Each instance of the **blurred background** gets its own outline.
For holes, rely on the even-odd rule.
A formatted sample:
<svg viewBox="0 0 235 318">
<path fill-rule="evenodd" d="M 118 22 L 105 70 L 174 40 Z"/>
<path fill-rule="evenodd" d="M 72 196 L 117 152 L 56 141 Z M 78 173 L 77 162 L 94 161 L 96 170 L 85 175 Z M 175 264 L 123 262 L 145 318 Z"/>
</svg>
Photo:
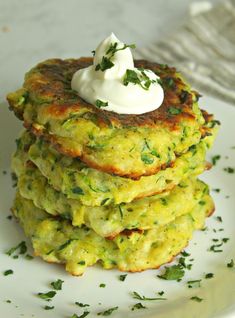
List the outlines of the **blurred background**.
<svg viewBox="0 0 235 318">
<path fill-rule="evenodd" d="M 16 89 L 21 85 L 25 72 L 39 61 L 53 57 L 76 57 L 89 55 L 99 42 L 113 31 L 120 40 L 127 43 L 134 43 L 139 47 L 144 47 L 163 38 L 188 18 L 189 14 L 189 7 L 193 0 L 115 0 L 71 0 L 67 1 L 61 0 L 52 0 L 48 1 L 42 0 L 0 0 L 0 101 L 4 100 L 6 93 Z M 210 0 L 213 5 L 218 0 Z"/>
</svg>

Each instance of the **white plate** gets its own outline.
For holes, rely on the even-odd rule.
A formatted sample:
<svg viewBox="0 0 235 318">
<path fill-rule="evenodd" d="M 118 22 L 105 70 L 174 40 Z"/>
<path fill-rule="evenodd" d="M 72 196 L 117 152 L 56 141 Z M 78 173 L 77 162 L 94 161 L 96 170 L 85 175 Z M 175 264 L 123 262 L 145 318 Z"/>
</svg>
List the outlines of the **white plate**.
<svg viewBox="0 0 235 318">
<path fill-rule="evenodd" d="M 190 258 L 194 258 L 193 267 L 186 274 L 181 282 L 159 280 L 156 276 L 162 270 L 150 270 L 142 273 L 128 274 L 124 283 L 118 280 L 119 272 L 115 270 L 106 271 L 97 266 L 87 270 L 83 277 L 73 277 L 68 275 L 61 266 L 48 264 L 37 258 L 30 261 L 21 257 L 15 260 L 4 254 L 6 250 L 25 239 L 23 232 L 15 221 L 6 218 L 10 213 L 10 208 L 14 193 L 11 184 L 9 166 L 10 154 L 15 148 L 14 141 L 20 128 L 20 124 L 8 110 L 5 104 L 0 109 L 0 158 L 1 162 L 0 173 L 0 192 L 1 196 L 0 221 L 0 317 L 12 318 L 25 317 L 45 318 L 49 317 L 64 318 L 69 318 L 75 313 L 79 316 L 86 309 L 91 312 L 87 317 L 98 317 L 96 313 L 114 306 L 120 307 L 110 317 L 115 318 L 143 317 L 154 318 L 188 318 L 235 317 L 235 268 L 229 268 L 225 265 L 233 258 L 235 261 L 235 174 L 230 174 L 224 171 L 224 167 L 235 167 L 235 139 L 235 108 L 220 101 L 208 97 L 201 100 L 201 105 L 209 111 L 214 113 L 221 122 L 222 126 L 215 144 L 209 156 L 220 154 L 221 158 L 213 169 L 203 175 L 203 179 L 210 184 L 212 188 L 221 188 L 220 193 L 211 191 L 216 203 L 216 212 L 207 222 L 208 231 L 195 232 L 193 239 L 186 250 L 191 254 Z M 132 298 L 130 292 L 135 291 L 148 297 L 156 297 L 156 292 L 164 290 L 167 301 L 140 301 L 149 309 L 142 309 L 131 311 L 131 307 L 139 301 Z M 49 304 L 35 295 L 39 292 L 46 292 L 51 289 L 49 283 L 59 278 L 64 281 L 63 288 Z M 223 247 L 223 253 L 208 252 L 208 248 L 214 244 L 212 238 L 227 238 L 231 239 Z M 188 280 L 202 279 L 201 288 L 188 289 L 187 284 Z M 79 308 L 74 303 L 75 301 L 90 304 L 89 308 Z M 11 268 L 15 274 L 4 277 L 3 272 Z M 190 299 L 193 295 L 203 298 L 202 302 L 196 302 Z M 214 278 L 208 279 L 203 278 L 206 273 L 214 273 Z M 43 310 L 44 305 L 56 306 L 53 310 Z M 222 224 L 215 217 L 220 215 L 223 220 Z M 105 288 L 98 287 L 102 283 L 106 284 Z M 2 174 L 3 170 L 7 170 L 7 174 Z M 11 299 L 11 304 L 5 301 Z M 221 227 L 225 231 L 218 231 Z"/>
</svg>

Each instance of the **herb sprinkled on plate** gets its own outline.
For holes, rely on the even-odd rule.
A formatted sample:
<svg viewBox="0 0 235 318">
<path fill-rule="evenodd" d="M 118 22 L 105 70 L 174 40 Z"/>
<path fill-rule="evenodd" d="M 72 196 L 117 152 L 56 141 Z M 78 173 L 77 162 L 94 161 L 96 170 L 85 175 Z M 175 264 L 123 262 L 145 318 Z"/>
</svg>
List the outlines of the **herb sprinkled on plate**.
<svg viewBox="0 0 235 318">
<path fill-rule="evenodd" d="M 91 305 L 87 304 L 84 304 L 79 302 L 75 302 L 76 305 L 80 307 L 88 307 Z"/>
<path fill-rule="evenodd" d="M 62 290 L 62 284 L 65 282 L 63 280 L 59 279 L 55 281 L 50 283 L 51 286 L 56 290 Z"/>
<path fill-rule="evenodd" d="M 148 301 L 159 300 L 166 300 L 166 298 L 154 297 L 155 298 L 150 297 L 142 296 L 141 295 L 134 291 L 132 294 L 132 296 L 135 300 L 136 299 L 144 301 Z"/>
<path fill-rule="evenodd" d="M 4 273 L 4 276 L 12 275 L 14 272 L 14 271 L 10 269 L 5 271 L 4 271 L 3 275 Z"/>
<path fill-rule="evenodd" d="M 147 309 L 147 307 L 143 306 L 142 303 L 138 302 L 140 303 L 136 303 L 136 304 L 132 306 L 131 310 L 133 311 L 137 309 Z"/>
<path fill-rule="evenodd" d="M 212 165 L 213 163 L 214 167 L 221 158 L 221 155 L 214 155 L 212 158 Z"/>
<path fill-rule="evenodd" d="M 123 282 L 123 280 L 124 282 L 127 276 L 127 274 L 122 274 L 124 275 L 119 275 L 119 280 Z"/>
<path fill-rule="evenodd" d="M 97 315 L 100 316 L 100 315 L 105 316 L 109 316 L 115 311 L 118 309 L 118 306 L 114 307 L 113 307 L 101 312 L 98 312 Z"/>
<path fill-rule="evenodd" d="M 161 275 L 157 275 L 157 277 L 162 278 L 160 279 L 171 280 L 181 280 L 185 273 L 185 272 L 182 265 L 180 264 L 176 265 L 174 265 L 170 267 L 165 267 L 165 273 Z"/>
<path fill-rule="evenodd" d="M 52 298 L 56 295 L 56 291 L 50 291 L 46 293 L 39 293 L 37 294 L 40 298 L 45 300 L 47 301 L 51 301 Z"/>
<path fill-rule="evenodd" d="M 202 302 L 203 300 L 203 299 L 197 296 L 194 296 L 189 299 L 196 301 L 197 302 Z"/>
<path fill-rule="evenodd" d="M 228 264 L 227 262 L 227 267 L 229 268 L 233 268 L 235 264 L 234 265 L 234 261 L 232 258 L 231 260 Z"/>
</svg>

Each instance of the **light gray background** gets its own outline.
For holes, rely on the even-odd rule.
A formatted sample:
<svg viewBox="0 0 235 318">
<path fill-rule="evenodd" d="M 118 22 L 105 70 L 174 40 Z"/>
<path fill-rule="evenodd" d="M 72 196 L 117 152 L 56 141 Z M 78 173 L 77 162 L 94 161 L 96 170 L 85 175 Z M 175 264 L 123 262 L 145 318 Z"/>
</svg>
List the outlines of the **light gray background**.
<svg viewBox="0 0 235 318">
<path fill-rule="evenodd" d="M 8 0 L 0 0 L 0 102 L 3 101 L 7 92 L 14 90 L 20 86 L 25 72 L 39 61 L 53 57 L 78 57 L 82 55 L 90 55 L 90 51 L 94 49 L 98 43 L 112 31 L 122 40 L 127 43 L 134 43 L 140 47 L 145 45 L 162 37 L 186 19 L 188 12 L 188 8 L 192 0 L 96 0 Z M 211 0 L 212 3 L 218 0 Z"/>
</svg>

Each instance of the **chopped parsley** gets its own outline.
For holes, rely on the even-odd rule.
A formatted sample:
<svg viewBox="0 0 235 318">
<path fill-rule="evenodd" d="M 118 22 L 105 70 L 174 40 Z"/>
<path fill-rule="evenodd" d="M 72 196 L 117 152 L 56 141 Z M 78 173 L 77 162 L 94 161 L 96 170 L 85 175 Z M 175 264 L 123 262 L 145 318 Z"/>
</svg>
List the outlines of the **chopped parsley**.
<svg viewBox="0 0 235 318">
<path fill-rule="evenodd" d="M 233 268 L 234 266 L 234 261 L 232 258 L 231 260 L 228 264 L 227 262 L 227 267 L 229 268 Z"/>
<path fill-rule="evenodd" d="M 224 171 L 229 172 L 227 173 L 231 174 L 235 172 L 235 169 L 231 167 L 226 167 L 225 169 L 224 167 Z"/>
<path fill-rule="evenodd" d="M 205 275 L 205 279 L 209 279 L 214 277 L 214 274 L 212 273 L 208 273 Z"/>
<path fill-rule="evenodd" d="M 14 273 L 13 270 L 9 269 L 9 270 L 4 271 L 3 275 L 4 273 L 4 276 L 12 275 Z"/>
<path fill-rule="evenodd" d="M 136 303 L 136 304 L 132 306 L 131 310 L 133 311 L 137 309 L 145 309 L 147 308 L 140 303 Z"/>
<path fill-rule="evenodd" d="M 79 302 L 75 302 L 76 305 L 80 307 L 88 307 L 91 305 L 87 304 L 84 304 Z"/>
<path fill-rule="evenodd" d="M 84 311 L 83 314 L 82 313 L 79 317 L 77 314 L 72 314 L 74 315 L 69 318 L 84 318 L 91 312 L 87 311 Z"/>
<path fill-rule="evenodd" d="M 222 222 L 223 222 L 222 217 L 220 216 L 218 216 L 216 217 L 217 221 Z"/>
<path fill-rule="evenodd" d="M 114 311 L 118 309 L 118 306 L 114 307 L 113 307 L 106 310 L 102 312 L 98 312 L 97 315 L 108 316 L 112 314 L 113 312 Z"/>
<path fill-rule="evenodd" d="M 166 300 L 166 298 L 162 298 L 156 297 L 158 298 L 152 298 L 144 296 L 142 296 L 136 292 L 135 291 L 132 293 L 132 297 L 135 299 L 141 300 L 144 301 L 160 300 Z"/>
<path fill-rule="evenodd" d="M 107 55 L 111 54 L 111 57 L 109 58 L 113 57 L 116 52 L 123 50 L 127 48 L 131 48 L 134 49 L 136 48 L 135 44 L 129 44 L 131 45 L 124 44 L 124 46 L 120 48 L 117 48 L 118 43 L 116 42 L 112 44 L 111 44 L 109 48 L 106 52 L 106 56 Z"/>
<path fill-rule="evenodd" d="M 127 274 L 123 274 L 125 275 L 120 275 L 119 278 L 120 281 L 125 281 L 125 280 L 127 276 Z"/>
<path fill-rule="evenodd" d="M 98 286 L 101 288 L 105 288 L 106 286 L 106 284 L 102 283 Z"/>
<path fill-rule="evenodd" d="M 19 254 L 22 255 L 26 253 L 27 252 L 27 248 L 26 243 L 27 242 L 23 241 L 21 242 L 16 246 L 9 249 L 6 253 L 8 256 L 12 256 L 12 254 L 13 254 L 17 251 L 19 251 Z"/>
<path fill-rule="evenodd" d="M 108 106 L 108 102 L 100 101 L 102 100 L 97 99 L 95 103 L 95 105 L 99 108 L 103 107 L 107 107 Z"/>
<path fill-rule="evenodd" d="M 133 44 L 130 45 L 124 44 L 123 47 L 119 48 L 117 47 L 118 43 L 116 41 L 115 43 L 111 43 L 108 49 L 105 54 L 105 56 L 103 56 L 101 62 L 95 66 L 95 71 L 102 71 L 102 72 L 113 67 L 114 65 L 114 64 L 111 60 L 115 53 L 121 50 L 123 50 L 129 47 L 131 48 L 135 48 L 135 45 Z M 95 55 L 95 51 L 92 51 L 93 55 Z"/>
<path fill-rule="evenodd" d="M 45 306 L 44 307 L 45 310 L 50 310 L 54 309 L 54 306 L 50 306 L 47 305 Z"/>
<path fill-rule="evenodd" d="M 157 80 L 151 80 L 147 75 L 144 69 L 138 69 L 139 72 L 135 71 L 136 70 L 127 69 L 123 80 L 123 84 L 127 87 L 129 83 L 131 83 L 135 85 L 139 85 L 145 90 L 149 90 L 150 85 L 157 82 L 155 81 Z"/>
<path fill-rule="evenodd" d="M 8 215 L 6 218 L 9 220 L 13 219 L 12 218 L 12 215 Z"/>
<path fill-rule="evenodd" d="M 60 245 L 61 246 L 57 249 L 60 251 L 67 247 L 69 244 L 70 246 L 70 244 L 73 240 L 74 239 L 71 239 L 67 240 L 64 244 Z"/>
<path fill-rule="evenodd" d="M 221 244 L 215 244 L 211 246 L 210 245 L 209 251 L 211 251 L 216 253 L 223 252 L 223 250 L 219 249 L 217 249 L 223 245 L 223 243 L 219 243 Z"/>
<path fill-rule="evenodd" d="M 163 291 L 159 292 L 158 291 L 158 295 L 162 296 L 162 294 L 163 296 L 165 292 Z"/>
<path fill-rule="evenodd" d="M 196 301 L 197 302 L 201 302 L 203 299 L 197 296 L 194 296 L 189 299 Z"/>
<path fill-rule="evenodd" d="M 181 254 L 182 256 L 187 257 L 191 255 L 192 254 L 185 252 L 187 251 L 182 251 Z"/>
<path fill-rule="evenodd" d="M 56 295 L 56 291 L 50 291 L 46 293 L 39 293 L 37 294 L 40 298 L 45 300 L 47 301 L 51 301 L 52 298 Z"/>
<path fill-rule="evenodd" d="M 149 155 L 145 153 L 144 153 L 142 154 L 141 155 L 141 160 L 146 164 L 152 164 L 154 161 L 154 159 Z"/>
<path fill-rule="evenodd" d="M 217 161 L 221 159 L 221 155 L 214 155 L 212 158 L 212 164 L 215 165 L 217 164 Z"/>
<path fill-rule="evenodd" d="M 51 286 L 56 290 L 62 290 L 62 284 L 65 282 L 63 280 L 59 279 L 55 281 L 50 283 Z"/>
<path fill-rule="evenodd" d="M 212 191 L 219 193 L 221 190 L 222 189 L 216 188 L 211 190 L 214 190 Z"/>
<path fill-rule="evenodd" d="M 75 187 L 71 189 L 72 193 L 82 195 L 84 195 L 84 193 L 82 189 L 83 188 L 77 187 Z"/>
<path fill-rule="evenodd" d="M 200 282 L 201 284 L 201 279 L 197 280 L 195 280 L 189 281 L 187 282 L 188 288 L 196 288 L 201 287 Z"/>
<path fill-rule="evenodd" d="M 167 280 L 177 280 L 177 281 L 181 280 L 185 273 L 185 272 L 182 265 L 180 264 L 176 265 L 174 265 L 170 267 L 165 267 L 165 273 L 161 275 L 157 275 L 159 278 Z"/>
<path fill-rule="evenodd" d="M 177 115 L 181 113 L 182 113 L 182 109 L 171 106 L 171 107 L 168 108 L 167 111 L 170 115 Z"/>
<path fill-rule="evenodd" d="M 101 70 L 102 72 L 113 67 L 114 65 L 114 64 L 110 59 L 110 58 L 103 56 L 101 61 L 100 63 L 96 65 L 95 70 L 96 71 L 97 71 Z"/>
</svg>

